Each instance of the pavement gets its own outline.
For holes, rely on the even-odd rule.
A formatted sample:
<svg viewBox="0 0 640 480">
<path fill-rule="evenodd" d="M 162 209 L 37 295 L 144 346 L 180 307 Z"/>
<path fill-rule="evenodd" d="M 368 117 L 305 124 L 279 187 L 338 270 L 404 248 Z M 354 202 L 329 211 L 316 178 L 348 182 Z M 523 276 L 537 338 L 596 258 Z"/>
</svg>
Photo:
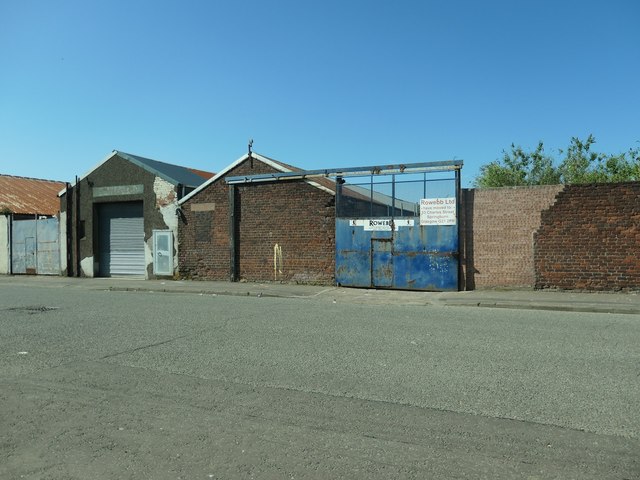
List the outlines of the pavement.
<svg viewBox="0 0 640 480">
<path fill-rule="evenodd" d="M 317 299 L 325 299 L 336 303 L 369 304 L 418 305 L 441 307 L 473 307 L 563 311 L 621 314 L 640 314 L 640 295 L 636 292 L 590 292 L 520 289 L 489 289 L 455 292 L 432 292 L 354 288 L 263 282 L 265 283 L 176 280 L 146 280 L 138 278 L 82 278 L 43 276 L 0 276 L 0 289 L 4 284 L 58 288 L 122 291 L 139 291 L 161 293 L 180 293 L 204 295 L 219 295 Z"/>
</svg>

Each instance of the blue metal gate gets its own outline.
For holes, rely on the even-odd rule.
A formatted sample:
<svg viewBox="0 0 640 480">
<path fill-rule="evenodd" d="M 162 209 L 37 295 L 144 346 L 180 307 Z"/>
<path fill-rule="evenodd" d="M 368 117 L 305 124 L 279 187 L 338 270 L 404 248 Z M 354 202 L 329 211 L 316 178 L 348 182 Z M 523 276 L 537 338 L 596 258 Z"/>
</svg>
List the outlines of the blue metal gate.
<svg viewBox="0 0 640 480">
<path fill-rule="evenodd" d="M 349 219 L 340 218 L 336 219 L 336 282 L 343 286 L 405 289 L 444 291 L 454 291 L 458 289 L 458 238 L 456 226 L 423 226 L 419 225 L 400 227 L 395 232 L 366 231 L 362 226 L 354 225 Z"/>
<path fill-rule="evenodd" d="M 404 172 L 385 175 L 375 172 L 366 177 L 337 179 L 336 219 L 336 282 L 340 286 L 441 291 L 454 291 L 459 289 L 459 234 L 460 164 L 454 168 L 438 170 L 439 175 L 433 179 L 434 172 Z"/>
</svg>

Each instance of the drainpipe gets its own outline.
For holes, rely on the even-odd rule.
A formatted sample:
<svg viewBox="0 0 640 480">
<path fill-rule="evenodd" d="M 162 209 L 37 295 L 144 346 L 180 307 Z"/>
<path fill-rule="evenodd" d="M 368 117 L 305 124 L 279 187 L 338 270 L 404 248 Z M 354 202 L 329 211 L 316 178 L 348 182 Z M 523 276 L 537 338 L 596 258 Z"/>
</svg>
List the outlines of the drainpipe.
<svg viewBox="0 0 640 480">
<path fill-rule="evenodd" d="M 72 196 L 74 193 L 71 186 L 67 181 L 66 186 L 66 192 L 65 196 L 66 206 L 65 224 L 66 236 L 65 240 L 66 242 L 66 268 L 68 277 L 73 277 L 73 248 L 72 225 L 71 219 L 74 212 L 72 204 Z"/>
<path fill-rule="evenodd" d="M 236 185 L 229 185 L 229 197 L 228 201 L 229 205 L 229 224 L 230 258 L 230 282 L 236 282 L 238 277 L 236 256 L 237 256 L 236 246 L 237 234 L 236 207 L 235 203 L 236 189 Z"/>
<path fill-rule="evenodd" d="M 75 217 L 74 225 L 75 235 L 75 277 L 81 277 L 80 244 L 80 239 L 79 235 L 80 231 L 80 185 L 78 177 L 76 175 L 76 181 L 74 189 L 75 203 L 74 217 Z"/>
</svg>

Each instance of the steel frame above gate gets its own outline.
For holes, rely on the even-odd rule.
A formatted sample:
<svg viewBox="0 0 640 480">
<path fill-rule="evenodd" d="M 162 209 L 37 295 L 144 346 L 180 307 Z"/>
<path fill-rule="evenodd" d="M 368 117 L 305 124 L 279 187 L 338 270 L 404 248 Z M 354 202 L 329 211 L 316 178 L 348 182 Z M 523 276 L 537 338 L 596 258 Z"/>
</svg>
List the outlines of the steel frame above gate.
<svg viewBox="0 0 640 480">
<path fill-rule="evenodd" d="M 464 162 L 460 160 L 284 172 L 226 177 L 225 182 L 231 186 L 254 183 L 307 180 L 319 177 L 331 178 L 335 182 L 336 208 L 336 271 L 335 278 L 338 285 L 355 287 L 447 291 L 460 290 L 460 256 L 459 252 L 461 199 L 460 174 Z"/>
<path fill-rule="evenodd" d="M 240 184 L 277 181 L 286 180 L 309 179 L 316 177 L 341 177 L 371 175 L 382 175 L 412 173 L 437 172 L 448 171 L 459 171 L 463 165 L 463 161 L 459 160 L 451 160 L 449 161 L 444 161 L 370 166 L 309 170 L 304 170 L 288 172 L 279 172 L 258 174 L 241 176 L 230 176 L 225 178 L 226 184 Z"/>
</svg>

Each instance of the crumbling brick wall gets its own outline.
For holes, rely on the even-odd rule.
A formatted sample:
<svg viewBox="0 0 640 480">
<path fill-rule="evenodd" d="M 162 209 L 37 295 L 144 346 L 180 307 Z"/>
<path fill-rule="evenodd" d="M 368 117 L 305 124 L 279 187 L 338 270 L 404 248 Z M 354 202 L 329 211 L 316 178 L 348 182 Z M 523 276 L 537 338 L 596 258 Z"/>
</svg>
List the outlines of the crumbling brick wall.
<svg viewBox="0 0 640 480">
<path fill-rule="evenodd" d="M 278 281 L 331 284 L 335 276 L 335 202 L 333 194 L 302 181 L 280 181 L 276 183 L 262 183 L 237 185 L 235 198 L 236 246 L 236 269 L 239 280 L 256 281 Z M 229 187 L 222 177 L 195 195 L 182 205 L 184 219 L 179 228 L 180 250 L 180 272 L 183 277 L 197 279 L 230 280 L 231 256 L 229 205 Z M 247 160 L 228 172 L 225 176 L 249 175 L 275 172 L 273 168 L 257 160 Z"/>
<path fill-rule="evenodd" d="M 463 272 L 463 285 L 466 290 L 501 287 L 533 287 L 535 280 L 533 237 L 541 222 L 541 212 L 554 203 L 556 195 L 563 189 L 561 185 L 514 187 L 463 190 L 462 235 L 461 241 Z"/>
<path fill-rule="evenodd" d="M 556 203 L 542 215 L 542 224 L 535 237 L 536 288 L 550 288 L 596 290 L 635 290 L 640 288 L 640 182 L 617 183 L 568 186 L 558 196 Z"/>
</svg>

